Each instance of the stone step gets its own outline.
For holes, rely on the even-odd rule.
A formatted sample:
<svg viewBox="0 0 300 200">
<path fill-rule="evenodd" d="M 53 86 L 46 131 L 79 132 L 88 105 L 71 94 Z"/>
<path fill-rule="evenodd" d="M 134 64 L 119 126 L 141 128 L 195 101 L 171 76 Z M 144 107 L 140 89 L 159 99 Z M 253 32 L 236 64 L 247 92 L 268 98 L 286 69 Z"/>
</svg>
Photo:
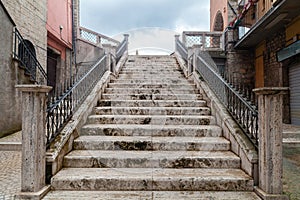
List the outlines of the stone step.
<svg viewBox="0 0 300 200">
<path fill-rule="evenodd" d="M 218 137 L 222 136 L 222 131 L 220 127 L 213 125 L 204 125 L 200 126 L 196 125 L 165 125 L 163 121 L 160 125 L 149 125 L 115 124 L 89 124 L 82 127 L 81 131 L 81 135 L 95 135 L 118 136 L 154 136 L 152 137 L 159 136 L 168 136 L 172 137 L 176 136 L 199 137 Z"/>
<path fill-rule="evenodd" d="M 177 79 L 182 80 L 186 80 L 183 74 L 179 74 L 173 73 L 172 74 L 168 73 L 163 73 L 162 71 L 162 73 L 158 75 L 156 74 L 145 73 L 137 74 L 119 74 L 118 79 L 161 79 L 159 80 L 170 79 L 172 80 Z"/>
<path fill-rule="evenodd" d="M 240 169 L 207 169 L 203 168 L 197 169 L 183 169 L 139 168 L 63 168 L 52 178 L 51 183 L 53 190 L 99 190 L 116 191 L 114 190 L 124 191 L 129 190 L 134 191 L 138 190 L 143 191 L 178 191 L 182 190 L 195 191 L 253 191 L 253 180 Z"/>
<path fill-rule="evenodd" d="M 194 89 L 196 88 L 194 84 L 187 83 L 185 84 L 169 84 L 162 82 L 152 82 L 146 81 L 148 82 L 136 83 L 110 83 L 108 84 L 108 88 L 139 88 L 139 89 L 143 88 L 158 89 L 156 88 L 163 89 Z"/>
<path fill-rule="evenodd" d="M 173 68 L 173 69 L 138 69 L 124 69 L 119 72 L 120 77 L 121 76 L 128 75 L 132 75 L 137 76 L 143 74 L 143 75 L 152 76 L 158 76 L 163 77 L 167 76 L 172 77 L 171 75 L 175 74 L 175 75 L 180 77 L 184 77 L 184 74 L 182 70 L 180 69 Z"/>
<path fill-rule="evenodd" d="M 118 151 L 114 150 L 111 151 L 107 150 L 104 151 L 100 150 L 74 150 L 64 157 L 63 167 L 90 168 L 219 168 L 217 169 L 224 168 L 240 168 L 240 158 L 230 151 L 140 151 L 132 150 L 128 151 L 122 150 Z"/>
<path fill-rule="evenodd" d="M 121 74 L 126 74 L 126 72 L 127 72 L 135 74 L 148 74 L 161 72 L 166 73 L 176 73 L 184 75 L 182 74 L 183 70 L 175 66 L 154 66 L 146 65 L 148 66 L 143 66 L 139 65 L 141 66 L 129 66 L 122 68 L 121 72 L 123 73 Z"/>
<path fill-rule="evenodd" d="M 183 84 L 188 85 L 192 84 L 187 80 L 173 79 L 157 79 L 157 77 L 155 78 L 148 78 L 126 79 L 125 78 L 121 79 L 112 79 L 110 83 L 114 83 L 118 84 L 122 83 L 123 84 L 146 84 L 144 83 L 151 84 L 156 84 L 154 85 L 161 84 L 167 84 L 165 83 L 172 84 Z"/>
<path fill-rule="evenodd" d="M 81 136 L 74 140 L 74 149 L 77 150 L 150 150 L 159 151 L 157 150 L 166 151 L 184 151 L 226 151 L 230 149 L 230 142 L 222 137 L 162 137 L 140 136 L 134 136 L 136 137 L 128 136 Z"/>
<path fill-rule="evenodd" d="M 211 113 L 210 108 L 206 107 L 96 107 L 94 110 L 94 114 L 99 114 L 99 115 L 103 114 L 114 115 L 166 115 L 210 115 Z"/>
<path fill-rule="evenodd" d="M 175 68 L 166 69 L 162 69 L 158 70 L 145 68 L 144 69 L 140 68 L 134 69 L 126 68 L 122 68 L 122 69 L 119 74 L 126 74 L 130 73 L 135 74 L 146 73 L 155 74 L 157 74 L 155 73 L 160 74 L 160 72 L 167 73 L 176 73 L 181 74 L 183 73 L 182 69 L 175 67 L 177 68 L 173 67 Z"/>
<path fill-rule="evenodd" d="M 200 100 L 100 100 L 98 104 L 98 106 L 108 106 L 135 107 L 202 107 L 206 106 L 206 101 Z"/>
<path fill-rule="evenodd" d="M 150 125 L 162 124 L 162 122 L 166 125 L 174 125 L 178 124 L 193 125 L 214 125 L 215 123 L 215 118 L 211 116 L 195 116 L 165 115 L 90 115 L 88 118 L 87 123 L 90 124 L 152 124 Z"/>
<path fill-rule="evenodd" d="M 121 94 L 119 93 L 128 94 L 162 94 L 166 95 L 183 94 L 200 94 L 198 93 L 200 92 L 195 89 L 159 89 L 141 88 L 142 89 L 136 88 L 125 88 L 127 89 L 121 88 L 106 88 L 105 91 L 105 93 L 114 94 L 114 93 Z"/>
<path fill-rule="evenodd" d="M 198 94 L 175 94 L 171 95 L 163 94 L 126 94 L 122 93 L 118 94 L 109 94 L 105 93 L 107 94 L 102 94 L 102 99 L 105 100 L 111 100 L 109 99 L 116 100 L 197 100 L 202 99 L 202 95 Z"/>
<path fill-rule="evenodd" d="M 236 192 L 228 191 L 230 192 L 218 191 L 61 191 L 57 191 L 51 191 L 42 199 L 47 200 L 58 200 L 56 199 L 65 200 L 75 199 L 86 200 L 102 200 L 106 199 L 113 200 L 138 200 L 136 199 L 143 200 L 203 200 L 218 200 L 222 199 L 231 200 L 261 200 L 254 192 L 242 192 L 234 191 Z"/>
</svg>

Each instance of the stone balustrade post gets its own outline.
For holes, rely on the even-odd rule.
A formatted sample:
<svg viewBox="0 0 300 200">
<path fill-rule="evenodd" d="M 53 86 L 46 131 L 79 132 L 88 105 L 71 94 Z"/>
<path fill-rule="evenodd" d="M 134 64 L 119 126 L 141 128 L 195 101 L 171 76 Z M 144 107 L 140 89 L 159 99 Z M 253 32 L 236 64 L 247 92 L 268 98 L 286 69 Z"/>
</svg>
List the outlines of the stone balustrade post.
<svg viewBox="0 0 300 200">
<path fill-rule="evenodd" d="M 19 198 L 24 199 L 40 199 L 49 191 L 50 187 L 47 187 L 45 182 L 46 178 L 46 132 L 46 109 L 47 105 L 46 103 L 47 93 L 53 88 L 49 86 L 39 85 L 17 85 L 16 88 L 22 92 L 22 158 L 21 181 L 21 193 L 19 194 Z"/>
<path fill-rule="evenodd" d="M 188 59 L 187 66 L 188 70 L 187 68 L 188 76 L 190 76 L 192 74 L 193 70 L 193 58 L 192 60 L 194 51 L 193 47 L 188 47 Z"/>
<path fill-rule="evenodd" d="M 197 57 L 199 54 L 201 50 L 202 46 L 203 45 L 193 45 L 193 64 L 192 62 L 193 68 L 192 66 L 191 73 L 192 73 L 194 72 L 196 67 L 197 67 Z"/>
<path fill-rule="evenodd" d="M 177 34 L 176 36 L 175 34 L 175 51 L 178 52 L 178 51 L 176 43 L 179 39 L 180 37 L 181 36 Z"/>
<path fill-rule="evenodd" d="M 107 62 L 106 67 L 107 65 L 107 70 L 108 70 L 113 73 L 115 72 L 116 62 L 116 47 L 111 45 L 112 44 L 103 44 L 103 47 L 105 51 L 105 53 L 107 57 Z"/>
<path fill-rule="evenodd" d="M 257 189 L 256 187 L 256 191 L 262 199 L 267 200 L 278 200 L 284 199 L 288 198 L 281 193 L 283 192 L 282 185 L 282 176 L 283 172 L 282 165 L 282 121 L 283 95 L 287 93 L 288 88 L 284 88 L 278 87 L 274 88 L 260 88 L 254 89 L 254 91 L 258 97 L 258 108 L 259 140 L 258 150 L 259 158 L 259 184 Z"/>
<path fill-rule="evenodd" d="M 129 38 L 129 34 L 123 34 L 124 38 L 125 41 L 126 39 L 126 51 L 128 51 L 128 46 L 129 40 L 128 42 Z"/>
</svg>

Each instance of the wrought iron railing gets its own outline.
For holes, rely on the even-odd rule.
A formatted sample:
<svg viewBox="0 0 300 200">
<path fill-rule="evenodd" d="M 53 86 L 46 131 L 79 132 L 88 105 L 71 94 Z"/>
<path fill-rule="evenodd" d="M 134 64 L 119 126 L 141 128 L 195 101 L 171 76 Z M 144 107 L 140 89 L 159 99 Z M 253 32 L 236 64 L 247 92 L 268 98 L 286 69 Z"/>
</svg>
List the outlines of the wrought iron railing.
<svg viewBox="0 0 300 200">
<path fill-rule="evenodd" d="M 101 78 L 107 69 L 106 63 L 106 55 L 104 55 L 97 63 L 93 65 L 87 73 L 81 77 L 77 77 L 68 83 L 66 83 L 64 88 L 60 92 L 50 93 L 49 96 L 47 112 L 47 148 L 50 144 L 52 142 L 62 129 L 72 116 L 76 110 L 86 98 L 97 83 Z"/>
<path fill-rule="evenodd" d="M 187 47 L 191 47 L 194 45 L 201 45 L 202 47 L 202 49 L 223 49 L 223 33 L 221 32 L 206 32 L 188 31 L 184 31 L 182 37 L 182 43 Z"/>
<path fill-rule="evenodd" d="M 258 115 L 257 106 L 255 106 L 255 95 L 251 92 L 242 87 L 235 85 L 230 84 L 224 77 L 226 77 L 226 74 L 220 74 L 217 69 L 217 67 L 212 64 L 212 59 L 207 59 L 206 54 L 201 52 L 196 58 L 197 60 L 196 64 L 195 69 L 199 74 L 204 81 L 206 81 L 209 86 L 226 108 L 245 133 L 257 148 L 258 142 Z M 182 57 L 187 56 L 179 51 L 178 52 Z M 177 40 L 176 45 L 180 45 Z"/>
<path fill-rule="evenodd" d="M 79 27 L 79 38 L 89 42 L 95 45 L 104 44 L 109 44 L 113 46 L 119 46 L 120 44 L 120 42 L 109 37 L 98 33 L 83 27 Z"/>
<path fill-rule="evenodd" d="M 17 28 L 14 28 L 14 33 L 13 54 L 13 58 L 19 61 L 20 63 L 20 67 L 24 68 L 25 72 L 26 75 L 30 76 L 30 80 L 36 82 L 34 83 L 42 84 L 46 84 L 47 82 L 47 74 L 39 62 L 36 57 L 34 46 L 33 47 L 32 43 L 27 40 L 24 40 Z"/>
</svg>

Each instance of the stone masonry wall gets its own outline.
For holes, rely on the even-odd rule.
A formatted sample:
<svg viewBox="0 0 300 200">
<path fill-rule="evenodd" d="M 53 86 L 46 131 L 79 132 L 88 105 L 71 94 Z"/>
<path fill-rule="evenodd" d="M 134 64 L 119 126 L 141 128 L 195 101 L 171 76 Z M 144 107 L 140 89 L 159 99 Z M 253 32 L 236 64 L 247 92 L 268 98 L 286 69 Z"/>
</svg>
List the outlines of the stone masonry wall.
<svg viewBox="0 0 300 200">
<path fill-rule="evenodd" d="M 47 0 L 1 0 L 9 13 L 16 24 L 17 29 L 19 30 L 24 39 L 30 40 L 33 44 L 36 50 L 37 58 L 46 71 L 47 55 L 47 32 L 46 28 L 47 14 Z"/>
<path fill-rule="evenodd" d="M 253 52 L 245 50 L 241 51 L 229 51 L 227 54 L 226 73 L 230 75 L 229 79 L 232 84 L 236 86 L 243 87 L 247 88 L 251 90 L 254 88 L 254 83 L 255 73 L 254 64 L 253 59 L 254 61 L 254 56 Z"/>
<path fill-rule="evenodd" d="M 12 133 L 21 129 L 21 102 L 20 104 L 21 94 L 15 89 L 15 85 L 20 84 L 30 84 L 29 77 L 24 74 L 24 70 L 20 69 L 16 61 L 12 60 L 13 34 L 13 25 L 9 20 L 5 12 L 1 8 L 0 17 L 1 17 L 0 22 L 1 31 L 0 38 L 1 45 L 0 52 L 0 113 L 1 111 L 0 120 L 0 137 Z M 15 23 L 17 28 L 24 38 L 32 42 L 36 50 L 37 58 L 40 62 L 42 66 L 46 68 L 47 46 L 46 17 L 47 5 L 45 0 L 2 0 L 2 2 L 9 14 Z"/>
<path fill-rule="evenodd" d="M 278 51 L 285 47 L 285 32 L 286 31 L 282 30 L 270 37 L 266 41 L 266 52 L 264 56 L 264 74 L 266 74 L 264 81 L 266 87 L 281 87 L 286 86 L 288 85 L 284 85 L 283 75 L 283 71 L 281 63 L 277 61 L 277 51 Z"/>
<path fill-rule="evenodd" d="M 288 65 L 283 67 L 282 63 L 278 62 L 277 59 L 277 51 L 278 51 L 285 47 L 286 41 L 285 42 L 286 37 L 284 28 L 280 31 L 279 31 L 273 35 L 270 36 L 266 41 L 266 51 L 264 57 L 264 70 L 265 78 L 264 76 L 265 87 L 289 87 L 288 70 Z M 290 123 L 290 109 L 289 98 L 288 94 L 283 96 L 283 122 L 286 123 Z"/>
<path fill-rule="evenodd" d="M 251 90 L 254 88 L 255 78 L 254 51 L 250 49 L 251 50 L 235 50 L 234 48 L 235 40 L 236 42 L 238 37 L 237 30 L 229 30 L 225 32 L 226 43 L 226 56 L 227 58 L 225 66 L 225 73 L 228 80 L 235 86 L 241 87 L 246 89 Z"/>
<path fill-rule="evenodd" d="M 0 40 L 0 91 L 0 137 L 10 133 L 21 129 L 21 119 L 20 115 L 13 111 L 20 110 L 20 104 L 15 96 L 19 94 L 15 90 L 14 86 L 16 83 L 16 76 L 15 69 L 12 65 L 11 59 L 12 55 L 13 28 L 14 26 L 0 4 L 0 25 L 1 29 Z"/>
</svg>

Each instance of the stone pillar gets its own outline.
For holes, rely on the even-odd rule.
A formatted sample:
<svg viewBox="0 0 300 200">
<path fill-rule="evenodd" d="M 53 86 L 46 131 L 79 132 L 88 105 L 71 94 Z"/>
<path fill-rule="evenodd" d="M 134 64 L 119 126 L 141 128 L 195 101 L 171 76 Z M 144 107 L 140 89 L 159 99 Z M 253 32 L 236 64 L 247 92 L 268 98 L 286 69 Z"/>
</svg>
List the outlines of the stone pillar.
<svg viewBox="0 0 300 200">
<path fill-rule="evenodd" d="M 196 67 L 197 67 L 197 55 L 198 57 L 201 50 L 202 46 L 203 45 L 193 45 L 193 64 L 192 62 L 193 68 L 191 72 L 192 73 L 194 72 Z"/>
<path fill-rule="evenodd" d="M 262 88 L 254 89 L 254 91 L 258 96 L 258 107 L 259 141 L 258 151 L 259 155 L 259 184 L 257 189 L 256 187 L 256 192 L 265 200 L 273 200 L 286 199 L 286 196 L 282 195 L 282 176 L 283 172 L 282 165 L 282 117 L 283 95 L 287 93 L 288 88 L 280 88 Z"/>
<path fill-rule="evenodd" d="M 22 160 L 21 183 L 21 192 L 18 196 L 22 199 L 30 198 L 31 199 L 39 199 L 51 188 L 45 186 L 46 160 L 45 161 L 46 147 L 46 133 L 45 135 L 46 127 L 46 94 L 50 91 L 52 87 L 48 86 L 36 85 L 17 85 L 16 88 L 22 92 Z"/>
<path fill-rule="evenodd" d="M 193 56 L 194 50 L 192 47 L 188 47 L 188 55 L 187 59 L 188 57 L 187 66 L 188 69 L 187 70 L 188 74 L 186 75 L 190 76 L 192 74 L 193 70 L 193 61 L 192 59 L 194 55 Z"/>
<path fill-rule="evenodd" d="M 112 71 L 110 72 L 114 73 L 116 64 L 116 47 L 111 45 L 112 44 L 103 44 L 103 47 L 105 51 L 105 53 L 107 57 L 107 70 Z"/>
<path fill-rule="evenodd" d="M 175 35 L 175 52 L 179 52 L 178 51 L 176 43 L 178 41 L 180 37 L 180 35 Z"/>
<path fill-rule="evenodd" d="M 128 44 L 129 43 L 128 39 L 129 41 L 128 37 L 129 39 L 129 34 L 123 34 L 124 38 L 125 41 L 126 39 L 126 51 L 128 51 Z"/>
</svg>

